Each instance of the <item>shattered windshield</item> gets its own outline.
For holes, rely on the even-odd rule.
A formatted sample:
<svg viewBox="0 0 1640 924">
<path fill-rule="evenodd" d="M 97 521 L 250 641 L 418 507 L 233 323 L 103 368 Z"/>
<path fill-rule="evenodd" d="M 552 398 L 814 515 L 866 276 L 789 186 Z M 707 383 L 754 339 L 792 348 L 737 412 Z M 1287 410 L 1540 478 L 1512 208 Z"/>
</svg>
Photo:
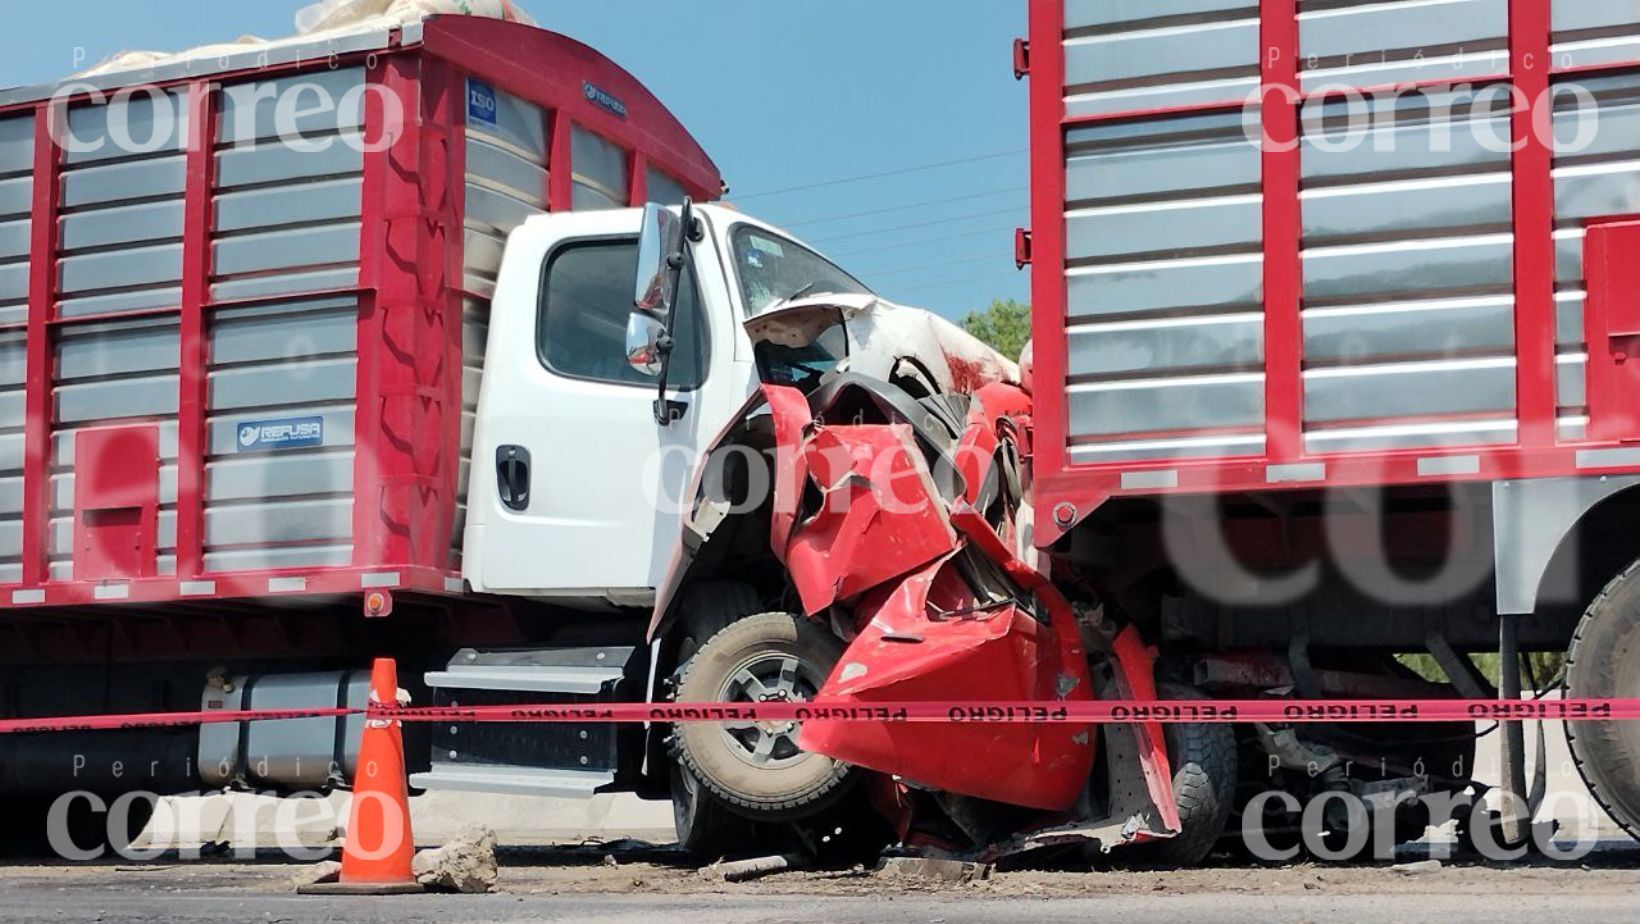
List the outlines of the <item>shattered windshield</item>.
<svg viewBox="0 0 1640 924">
<path fill-rule="evenodd" d="M 835 369 L 849 355 L 846 327 L 840 324 L 829 328 L 809 344 L 799 347 L 791 347 L 766 341 L 755 344 L 755 354 L 761 381 L 771 384 L 793 386 L 805 391 L 817 385 L 824 376 Z"/>
<path fill-rule="evenodd" d="M 749 225 L 740 225 L 733 233 L 732 243 L 737 276 L 747 315 L 756 315 L 779 301 L 826 294 L 872 294 L 867 287 L 822 257 L 796 243 Z"/>
</svg>

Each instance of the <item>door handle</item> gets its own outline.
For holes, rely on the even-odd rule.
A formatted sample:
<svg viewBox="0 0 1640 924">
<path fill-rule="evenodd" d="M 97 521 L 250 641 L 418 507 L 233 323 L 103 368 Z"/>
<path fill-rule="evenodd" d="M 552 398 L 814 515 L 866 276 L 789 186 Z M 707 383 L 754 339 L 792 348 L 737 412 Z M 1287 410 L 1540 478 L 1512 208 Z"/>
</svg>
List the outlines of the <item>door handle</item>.
<svg viewBox="0 0 1640 924">
<path fill-rule="evenodd" d="M 501 445 L 496 450 L 497 484 L 501 502 L 507 509 L 523 512 L 528 507 L 530 498 L 530 453 L 525 447 L 514 445 Z"/>
</svg>

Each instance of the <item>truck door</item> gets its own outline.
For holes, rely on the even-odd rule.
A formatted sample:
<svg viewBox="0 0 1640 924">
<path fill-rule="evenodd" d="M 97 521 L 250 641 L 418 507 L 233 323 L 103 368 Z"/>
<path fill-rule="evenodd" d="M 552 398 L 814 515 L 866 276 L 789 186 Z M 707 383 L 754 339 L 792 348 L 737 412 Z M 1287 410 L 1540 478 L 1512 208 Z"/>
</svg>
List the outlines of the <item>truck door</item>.
<svg viewBox="0 0 1640 924">
<path fill-rule="evenodd" d="M 623 339 L 633 300 L 640 210 L 559 214 L 534 220 L 509 238 L 492 310 L 472 460 L 469 518 L 464 537 L 464 574 L 477 591 L 602 599 L 641 605 L 651 600 L 679 537 L 680 507 L 695 461 L 746 388 L 735 384 L 734 339 L 736 335 L 722 273 L 710 269 L 718 258 L 710 240 L 700 243 L 680 286 L 677 333 L 669 396 L 683 406 L 681 417 L 665 427 L 655 421 L 656 380 L 628 367 Z"/>
</svg>

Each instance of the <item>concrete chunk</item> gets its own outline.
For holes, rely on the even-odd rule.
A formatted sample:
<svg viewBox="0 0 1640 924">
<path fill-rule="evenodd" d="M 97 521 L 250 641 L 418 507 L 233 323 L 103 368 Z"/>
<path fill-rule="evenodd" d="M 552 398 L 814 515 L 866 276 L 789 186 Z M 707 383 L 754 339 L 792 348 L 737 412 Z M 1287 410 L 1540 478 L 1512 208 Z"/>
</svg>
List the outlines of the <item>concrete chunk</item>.
<svg viewBox="0 0 1640 924">
<path fill-rule="evenodd" d="M 894 857 L 884 861 L 877 871 L 878 876 L 885 878 L 914 879 L 954 883 L 963 883 L 989 879 L 992 871 L 992 865 L 982 863 L 940 859 L 905 857 Z"/>
<path fill-rule="evenodd" d="M 471 825 L 462 829 L 455 839 L 438 848 L 418 853 L 413 862 L 413 870 L 419 884 L 431 891 L 479 894 L 493 892 L 498 880 L 498 864 L 496 856 L 497 838 L 494 830 L 478 825 Z"/>
</svg>

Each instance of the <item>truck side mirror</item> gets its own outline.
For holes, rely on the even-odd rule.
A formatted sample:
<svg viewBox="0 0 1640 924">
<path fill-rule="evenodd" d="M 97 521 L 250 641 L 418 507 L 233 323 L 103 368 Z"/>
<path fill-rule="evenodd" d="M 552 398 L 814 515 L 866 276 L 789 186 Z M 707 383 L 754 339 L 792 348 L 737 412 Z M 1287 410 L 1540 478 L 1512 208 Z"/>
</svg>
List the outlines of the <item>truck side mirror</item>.
<svg viewBox="0 0 1640 924">
<path fill-rule="evenodd" d="M 680 258 L 683 251 L 683 222 L 669 210 L 655 203 L 645 205 L 638 247 L 636 287 L 634 299 L 634 308 L 664 318 L 673 303 L 679 275 L 673 261 Z"/>
<path fill-rule="evenodd" d="M 689 246 L 697 227 L 690 200 L 685 198 L 679 216 L 655 203 L 645 204 L 638 246 L 634 307 L 629 317 L 626 332 L 627 362 L 636 370 L 656 379 L 657 395 L 654 405 L 655 419 L 660 426 L 667 426 L 681 415 L 684 406 L 667 398 L 670 358 L 675 342 L 671 332 L 675 325 L 676 295 L 684 269 L 689 259 Z"/>
<path fill-rule="evenodd" d="M 662 351 L 660 347 L 662 338 L 667 336 L 665 325 L 660 319 L 646 312 L 634 310 L 629 316 L 625 334 L 626 359 L 630 367 L 641 374 L 653 377 L 660 375 L 662 367 Z"/>
</svg>

